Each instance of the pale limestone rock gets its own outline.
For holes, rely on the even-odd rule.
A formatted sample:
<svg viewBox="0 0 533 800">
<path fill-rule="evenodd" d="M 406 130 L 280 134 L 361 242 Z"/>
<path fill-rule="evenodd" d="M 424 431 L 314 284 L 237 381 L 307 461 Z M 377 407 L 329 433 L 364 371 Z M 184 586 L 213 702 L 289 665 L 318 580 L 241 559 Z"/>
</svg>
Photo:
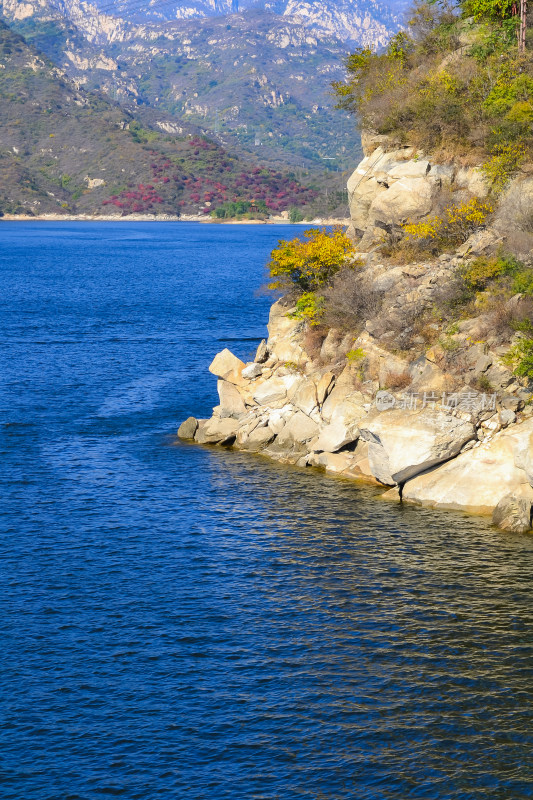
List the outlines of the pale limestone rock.
<svg viewBox="0 0 533 800">
<path fill-rule="evenodd" d="M 365 403 L 365 399 L 361 392 L 353 390 L 352 385 L 348 388 L 343 384 L 338 382 L 333 389 L 322 407 L 321 415 L 324 421 L 328 423 L 338 421 L 348 425 L 352 423 L 358 423 L 366 414 Z"/>
<path fill-rule="evenodd" d="M 198 443 L 205 444 L 220 444 L 232 441 L 235 437 L 239 428 L 239 421 L 231 418 L 225 418 L 221 419 L 214 417 L 209 420 L 204 421 L 200 421 L 194 438 Z"/>
<path fill-rule="evenodd" d="M 192 416 L 188 418 L 179 426 L 177 434 L 179 438 L 186 440 L 194 439 L 195 434 L 198 427 L 198 420 Z"/>
<path fill-rule="evenodd" d="M 381 222 L 387 224 L 400 225 L 410 220 L 417 220 L 429 214 L 432 208 L 433 186 L 424 178 L 403 178 L 391 185 L 387 191 L 377 195 L 371 205 L 368 213 L 370 223 Z"/>
<path fill-rule="evenodd" d="M 360 437 L 369 443 L 369 460 L 374 476 L 383 483 L 391 485 L 404 482 L 423 471 L 458 454 L 465 443 L 475 437 L 475 427 L 469 422 L 463 421 L 440 410 L 427 409 L 412 411 L 400 409 L 388 410 L 360 423 Z"/>
<path fill-rule="evenodd" d="M 314 466 L 323 467 L 326 471 L 339 474 L 344 472 L 350 467 L 351 461 L 351 454 L 343 453 L 322 452 L 320 453 L 315 453 L 309 457 L 308 462 Z"/>
<path fill-rule="evenodd" d="M 241 449 L 254 452 L 264 449 L 274 438 L 275 434 L 269 427 L 265 426 L 261 427 L 257 427 L 253 430 L 240 442 L 237 436 L 237 443 Z"/>
<path fill-rule="evenodd" d="M 488 253 L 494 252 L 503 241 L 502 237 L 492 230 L 488 229 L 473 233 L 467 240 L 467 241 L 456 250 L 457 254 L 461 256 L 477 256 Z"/>
<path fill-rule="evenodd" d="M 345 423 L 344 420 L 339 418 L 321 429 L 318 439 L 312 444 L 312 449 L 318 452 L 322 451 L 332 453 L 336 452 L 347 445 L 356 441 L 359 437 L 359 429 L 356 423 Z"/>
<path fill-rule="evenodd" d="M 364 481 L 365 483 L 378 484 L 371 471 L 368 459 L 368 446 L 366 442 L 359 441 L 354 452 L 329 453 L 327 452 L 312 453 L 307 457 L 307 461 L 310 465 L 323 468 L 327 471 L 340 474 L 344 477 L 355 480 Z"/>
<path fill-rule="evenodd" d="M 402 495 L 404 501 L 410 501 L 429 506 L 452 509 L 462 509 L 469 512 L 491 514 L 496 505 L 507 495 L 514 494 L 528 484 L 524 471 L 515 466 L 513 455 L 517 442 L 505 430 L 495 435 L 491 442 L 482 443 L 452 460 L 410 480 L 404 485 Z"/>
<path fill-rule="evenodd" d="M 453 166 L 449 164 L 438 164 L 436 165 L 431 165 L 429 176 L 430 180 L 436 180 L 446 184 L 451 184 L 454 178 L 455 170 Z"/>
<path fill-rule="evenodd" d="M 423 357 L 410 364 L 409 372 L 413 380 L 410 390 L 414 393 L 420 390 L 427 392 L 439 392 L 449 391 L 451 386 L 453 386 L 453 380 L 452 376 L 444 372 L 435 364 Z"/>
<path fill-rule="evenodd" d="M 295 384 L 288 391 L 288 399 L 292 404 L 309 416 L 311 415 L 318 405 L 316 389 L 316 385 L 312 379 L 305 379 Z"/>
<path fill-rule="evenodd" d="M 258 347 L 255 358 L 255 362 L 262 364 L 268 359 L 269 355 L 267 343 L 265 339 L 263 339 Z"/>
<path fill-rule="evenodd" d="M 252 380 L 258 377 L 262 374 L 263 369 L 260 363 L 252 362 L 245 367 L 242 371 L 242 377 L 248 380 Z"/>
<path fill-rule="evenodd" d="M 273 377 L 253 387 L 253 398 L 255 402 L 262 406 L 269 406 L 284 400 L 287 398 L 287 393 L 301 378 L 296 375 L 291 374 L 281 377 Z"/>
<path fill-rule="evenodd" d="M 477 167 L 472 168 L 463 168 L 458 170 L 455 176 L 454 183 L 457 188 L 465 189 L 473 195 L 477 197 L 484 198 L 488 193 L 489 188 L 480 169 Z"/>
<path fill-rule="evenodd" d="M 304 443 L 314 438 L 318 432 L 318 425 L 305 414 L 298 410 L 287 422 L 278 436 L 277 442 L 280 447 L 285 444 L 290 445 L 294 443 Z"/>
<path fill-rule="evenodd" d="M 283 413 L 282 409 L 271 412 L 268 421 L 268 425 L 271 430 L 277 435 L 279 434 L 285 425 L 288 417 Z"/>
<path fill-rule="evenodd" d="M 234 384 L 224 380 L 217 380 L 217 389 L 220 400 L 219 413 L 219 417 L 239 417 L 246 413 L 246 408 L 244 400 L 239 391 Z"/>
<path fill-rule="evenodd" d="M 341 346 L 343 338 L 344 338 L 341 332 L 336 329 L 331 328 L 322 344 L 320 352 L 320 357 L 322 361 L 329 363 L 335 362 L 345 354 L 341 352 Z"/>
<path fill-rule="evenodd" d="M 333 387 L 335 379 L 334 373 L 328 371 L 322 375 L 319 380 L 316 389 L 317 403 L 318 401 L 319 406 L 322 406 L 327 396 Z"/>
<path fill-rule="evenodd" d="M 526 478 L 533 487 L 533 421 L 531 418 L 522 424 L 508 428 L 506 432 L 509 436 L 512 436 L 515 442 L 514 455 L 514 462 L 517 467 L 525 472 Z M 503 410 L 500 414 L 504 413 Z"/>
<path fill-rule="evenodd" d="M 403 267 L 396 267 L 386 271 L 374 279 L 372 287 L 375 291 L 382 292 L 386 292 L 402 279 L 404 275 L 404 271 Z"/>
<path fill-rule="evenodd" d="M 244 382 L 242 376 L 242 371 L 245 366 L 244 362 L 237 358 L 229 349 L 226 348 L 217 354 L 209 367 L 209 371 L 216 376 L 237 385 L 242 385 Z"/>
<path fill-rule="evenodd" d="M 421 159 L 422 160 L 411 160 L 398 164 L 391 168 L 388 172 L 389 177 L 396 178 L 424 178 L 430 170 L 431 167 L 429 161 Z"/>
<path fill-rule="evenodd" d="M 373 378 L 378 379 L 380 387 L 387 386 L 390 376 L 401 374 L 407 371 L 409 366 L 407 361 L 389 352 L 375 343 L 369 333 L 365 331 L 354 341 L 354 348 L 358 348 L 362 349 L 365 355 L 366 369 L 367 373 Z"/>
<path fill-rule="evenodd" d="M 299 364 L 304 361 L 308 360 L 304 353 L 300 340 L 302 331 L 304 326 L 301 320 L 291 318 L 286 315 L 295 309 L 285 307 L 278 301 L 271 306 L 268 327 L 269 336 L 268 341 L 268 349 L 270 357 L 280 362 L 287 362 Z"/>
</svg>

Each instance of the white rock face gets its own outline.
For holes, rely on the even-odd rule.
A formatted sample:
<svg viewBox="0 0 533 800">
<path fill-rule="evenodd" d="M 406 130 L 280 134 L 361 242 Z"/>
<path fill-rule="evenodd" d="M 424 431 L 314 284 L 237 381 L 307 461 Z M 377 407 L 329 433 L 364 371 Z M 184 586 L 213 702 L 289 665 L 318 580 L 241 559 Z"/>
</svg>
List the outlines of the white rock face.
<svg viewBox="0 0 533 800">
<path fill-rule="evenodd" d="M 360 426 L 360 435 L 369 445 L 369 459 L 373 474 L 381 482 L 389 485 L 400 484 L 423 471 L 457 455 L 466 442 L 475 438 L 475 429 L 472 424 L 439 410 L 424 409 L 416 412 L 396 409 L 385 411 L 368 421 L 363 421 Z"/>
<path fill-rule="evenodd" d="M 268 330 L 269 334 L 268 343 L 268 349 L 270 356 L 281 362 L 298 364 L 306 360 L 300 339 L 303 328 L 303 324 L 301 320 L 291 318 L 286 315 L 292 310 L 278 302 L 272 305 L 269 317 Z"/>
<path fill-rule="evenodd" d="M 301 411 L 297 411 L 289 420 L 284 427 L 279 435 L 279 439 L 283 442 L 292 443 L 290 442 L 304 443 L 314 438 L 318 432 L 318 424 L 312 420 Z"/>
<path fill-rule="evenodd" d="M 438 508 L 461 509 L 476 513 L 490 514 L 505 496 L 515 494 L 528 484 L 524 471 L 515 466 L 514 455 L 516 444 L 513 437 L 502 431 L 490 441 L 461 454 L 451 461 L 409 481 L 404 485 L 402 496 L 404 500 Z"/>
<path fill-rule="evenodd" d="M 347 182 L 351 219 L 357 236 L 363 237 L 362 249 L 378 242 L 384 228 L 399 226 L 408 221 L 415 222 L 435 212 L 438 198 L 442 188 L 456 187 L 474 196 L 485 197 L 488 192 L 488 187 L 479 168 L 459 168 L 453 164 L 440 164 L 423 157 L 411 147 L 387 150 L 386 137 L 362 137 L 366 155 Z M 379 146 L 372 150 L 373 144 L 379 140 Z"/>
<path fill-rule="evenodd" d="M 208 444 L 214 444 L 227 442 L 235 437 L 239 427 L 239 423 L 236 419 L 227 418 L 221 419 L 213 416 L 210 420 L 203 420 L 199 421 L 199 425 L 194 437 L 197 442 Z"/>
<path fill-rule="evenodd" d="M 254 384 L 253 393 L 253 398 L 256 403 L 263 406 L 268 406 L 277 403 L 286 399 L 288 391 L 298 382 L 299 378 L 294 375 L 288 375 L 280 377 L 273 377 L 261 382 Z"/>
<path fill-rule="evenodd" d="M 318 405 L 316 384 L 311 379 L 305 379 L 296 383 L 288 392 L 288 398 L 290 402 L 305 414 L 309 416 L 317 409 Z"/>
</svg>

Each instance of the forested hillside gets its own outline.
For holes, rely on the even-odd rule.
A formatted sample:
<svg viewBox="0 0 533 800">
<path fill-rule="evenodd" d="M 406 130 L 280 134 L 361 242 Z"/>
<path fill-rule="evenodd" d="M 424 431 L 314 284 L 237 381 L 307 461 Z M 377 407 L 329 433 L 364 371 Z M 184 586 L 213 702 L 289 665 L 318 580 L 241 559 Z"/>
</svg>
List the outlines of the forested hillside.
<svg viewBox="0 0 533 800">
<path fill-rule="evenodd" d="M 316 196 L 315 190 L 305 187 L 293 176 L 240 160 L 189 127 L 182 128 L 182 135 L 170 135 L 145 127 L 133 116 L 101 96 L 80 90 L 42 55 L 0 22 L 0 212 L 33 214 L 46 212 L 75 213 L 209 213 L 219 208 L 219 217 L 236 213 L 267 214 L 308 205 Z"/>
</svg>

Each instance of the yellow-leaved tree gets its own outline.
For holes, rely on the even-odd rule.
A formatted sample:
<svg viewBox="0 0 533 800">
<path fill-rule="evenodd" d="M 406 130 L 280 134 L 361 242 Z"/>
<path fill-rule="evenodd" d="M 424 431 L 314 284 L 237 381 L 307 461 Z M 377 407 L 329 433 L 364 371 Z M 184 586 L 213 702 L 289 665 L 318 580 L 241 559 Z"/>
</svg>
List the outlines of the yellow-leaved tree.
<svg viewBox="0 0 533 800">
<path fill-rule="evenodd" d="M 277 247 L 273 250 L 268 265 L 270 280 L 268 287 L 273 290 L 297 290 L 301 293 L 314 292 L 328 285 L 334 276 L 346 263 L 346 258 L 354 252 L 354 246 L 341 227 L 336 227 L 330 232 L 318 229 L 304 230 L 303 239 L 280 240 Z"/>
</svg>

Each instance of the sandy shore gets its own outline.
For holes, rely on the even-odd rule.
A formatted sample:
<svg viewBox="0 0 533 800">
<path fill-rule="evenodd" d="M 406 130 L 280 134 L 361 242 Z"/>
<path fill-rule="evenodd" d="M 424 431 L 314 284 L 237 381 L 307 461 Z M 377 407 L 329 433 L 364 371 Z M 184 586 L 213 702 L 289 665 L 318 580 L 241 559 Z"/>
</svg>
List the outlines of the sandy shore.
<svg viewBox="0 0 533 800">
<path fill-rule="evenodd" d="M 247 219 L 239 220 L 220 220 L 207 216 L 183 215 L 179 217 L 171 215 L 148 215 L 134 214 L 125 216 L 111 215 L 87 215 L 45 214 L 33 216 L 5 214 L 0 221 L 44 222 L 53 221 L 126 222 L 195 222 L 204 224 L 247 225 L 260 225 L 269 224 L 286 225 L 291 224 L 288 220 L 281 217 L 272 217 L 265 220 L 251 220 Z M 310 221 L 305 221 L 292 224 L 299 225 L 349 225 L 349 219 L 325 218 L 317 218 Z"/>
</svg>

